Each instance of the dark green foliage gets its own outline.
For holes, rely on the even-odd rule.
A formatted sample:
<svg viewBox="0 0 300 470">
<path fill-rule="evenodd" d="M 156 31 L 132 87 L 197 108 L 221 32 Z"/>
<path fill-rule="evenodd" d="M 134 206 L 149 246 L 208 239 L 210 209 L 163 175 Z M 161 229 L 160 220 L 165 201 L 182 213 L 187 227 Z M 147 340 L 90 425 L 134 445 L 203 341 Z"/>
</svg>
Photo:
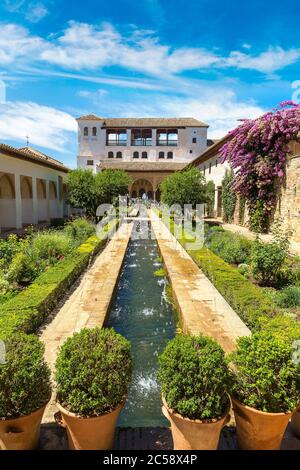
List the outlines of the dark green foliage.
<svg viewBox="0 0 300 470">
<path fill-rule="evenodd" d="M 281 222 L 279 220 L 274 223 L 273 232 L 273 240 L 269 243 L 263 243 L 258 236 L 253 244 L 251 256 L 251 269 L 254 276 L 262 285 L 269 286 L 276 285 L 280 277 L 280 273 L 284 267 L 288 257 L 289 247 L 289 233 L 282 229 Z"/>
<path fill-rule="evenodd" d="M 277 293 L 275 302 L 281 307 L 286 308 L 300 307 L 300 287 L 298 286 L 288 286 L 283 289 Z"/>
<path fill-rule="evenodd" d="M 159 380 L 161 384 L 163 395 L 169 407 L 184 417 L 192 419 L 206 420 L 215 419 L 221 417 L 229 404 L 226 392 L 229 384 L 229 374 L 222 348 L 213 339 L 201 335 L 199 336 L 178 335 L 168 343 L 165 349 L 159 358 Z"/>
<path fill-rule="evenodd" d="M 91 236 L 95 233 L 95 225 L 91 222 L 84 218 L 77 218 L 67 223 L 64 228 L 64 232 L 71 238 L 73 239 L 76 245 L 78 245 Z"/>
<path fill-rule="evenodd" d="M 242 225 L 244 224 L 245 215 L 246 203 L 246 199 L 244 197 L 240 196 L 239 199 L 239 224 Z"/>
<path fill-rule="evenodd" d="M 68 201 L 71 206 L 77 208 L 85 209 L 87 216 L 94 217 L 96 209 L 98 205 L 96 190 L 95 185 L 95 177 L 92 171 L 88 170 L 80 169 L 69 171 L 66 180 L 67 189 L 68 193 Z"/>
<path fill-rule="evenodd" d="M 190 204 L 194 207 L 198 204 L 206 202 L 208 197 L 207 194 L 207 190 L 204 177 L 200 171 L 196 168 L 192 168 L 180 172 L 176 172 L 169 176 L 160 184 L 161 194 L 161 201 L 170 206 L 177 204 L 181 207 L 186 204 Z"/>
<path fill-rule="evenodd" d="M 224 221 L 228 223 L 232 222 L 234 214 L 236 203 L 237 198 L 236 194 L 231 187 L 234 180 L 234 171 L 227 171 L 223 179 L 222 184 L 222 197 L 223 217 Z"/>
<path fill-rule="evenodd" d="M 84 329 L 67 339 L 61 348 L 57 357 L 55 377 L 58 389 L 58 399 L 60 404 L 72 412 L 84 417 L 91 416 L 98 416 L 111 411 L 125 399 L 127 394 L 127 389 L 131 379 L 132 363 L 130 349 L 130 343 L 112 329 L 93 328 L 95 329 Z"/>
<path fill-rule="evenodd" d="M 209 217 L 213 217 L 214 213 L 213 214 L 214 210 L 215 192 L 215 184 L 212 182 L 214 181 L 208 181 L 206 185 L 206 198 L 207 210 L 207 214 Z"/>
<path fill-rule="evenodd" d="M 0 365 L 0 417 L 5 418 L 15 418 L 30 414 L 43 406 L 49 401 L 51 394 L 50 371 L 43 357 L 44 351 L 44 345 L 36 336 L 19 333 L 10 337 L 5 343 L 6 351 L 6 363 Z"/>
<path fill-rule="evenodd" d="M 116 202 L 116 198 L 120 195 L 126 195 L 128 192 L 128 185 L 130 184 L 131 180 L 127 173 L 122 170 L 107 169 L 96 174 L 95 181 L 98 192 L 101 196 L 101 203 L 105 203 L 112 204 Z"/>
<path fill-rule="evenodd" d="M 85 209 L 86 215 L 95 220 L 97 207 L 101 204 L 112 204 L 116 196 L 127 194 L 131 178 L 122 170 L 105 170 L 95 175 L 89 170 L 78 169 L 69 171 L 66 182 L 68 190 L 68 198 L 69 202 L 73 207 Z"/>
<path fill-rule="evenodd" d="M 217 231 L 210 235 L 207 239 L 207 245 L 209 248 L 211 250 L 225 261 L 231 264 L 239 264 L 249 262 L 251 253 L 251 250 L 253 242 L 252 242 L 244 237 L 232 233 L 227 231 Z"/>
<path fill-rule="evenodd" d="M 233 367 L 233 378 L 232 395 L 244 404 L 265 412 L 284 412 L 293 411 L 300 405 L 300 362 L 293 359 L 294 348 L 291 340 L 275 336 L 268 332 L 263 332 L 247 337 L 242 337 L 238 339 L 237 350 L 230 355 L 229 359 Z"/>
</svg>

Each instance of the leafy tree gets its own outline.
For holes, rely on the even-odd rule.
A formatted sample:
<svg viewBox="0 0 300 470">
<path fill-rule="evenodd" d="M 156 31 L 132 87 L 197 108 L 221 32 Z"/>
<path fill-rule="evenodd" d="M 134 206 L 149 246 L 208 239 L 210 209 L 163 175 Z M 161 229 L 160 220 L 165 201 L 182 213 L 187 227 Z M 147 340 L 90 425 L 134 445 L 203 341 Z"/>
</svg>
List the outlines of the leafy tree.
<svg viewBox="0 0 300 470">
<path fill-rule="evenodd" d="M 99 204 L 97 204 L 97 197 L 96 190 L 95 177 L 91 170 L 87 170 L 81 169 L 77 169 L 69 172 L 66 179 L 66 183 L 68 192 L 68 201 L 71 206 L 75 208 L 85 209 L 87 216 L 94 218 L 96 209 Z"/>
<path fill-rule="evenodd" d="M 101 204 L 104 203 L 112 204 L 118 195 L 125 195 L 128 190 L 128 186 L 130 182 L 130 177 L 122 170 L 105 170 L 95 175 L 90 170 L 79 169 L 69 172 L 66 182 L 68 191 L 68 201 L 73 207 L 78 208 L 85 209 L 87 216 L 95 220 L 97 207 Z"/>
<path fill-rule="evenodd" d="M 190 204 L 194 207 L 198 204 L 206 202 L 208 198 L 206 185 L 204 176 L 202 174 L 197 168 L 193 168 L 183 171 L 174 173 L 165 179 L 160 185 L 162 202 L 170 206 L 174 204 L 184 205 L 185 204 Z"/>
<path fill-rule="evenodd" d="M 108 169 L 99 173 L 95 176 L 96 188 L 99 195 L 101 195 L 102 201 L 104 203 L 114 203 L 116 198 L 120 195 L 126 195 L 128 191 L 128 186 L 131 182 L 131 178 L 122 170 L 116 170 Z"/>
</svg>

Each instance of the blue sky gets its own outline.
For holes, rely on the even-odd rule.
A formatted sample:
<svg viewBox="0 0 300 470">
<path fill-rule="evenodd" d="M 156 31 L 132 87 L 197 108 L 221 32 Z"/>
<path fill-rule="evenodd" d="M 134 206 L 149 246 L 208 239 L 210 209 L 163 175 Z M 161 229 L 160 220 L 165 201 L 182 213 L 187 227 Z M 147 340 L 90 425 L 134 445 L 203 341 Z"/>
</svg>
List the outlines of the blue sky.
<svg viewBox="0 0 300 470">
<path fill-rule="evenodd" d="M 277 4 L 271 0 L 244 2 L 237 1 L 155 0 L 114 0 L 114 2 L 89 0 L 72 2 L 64 0 L 2 0 L 0 7 L 0 79 L 5 86 L 6 98 L 4 103 L 3 84 L 0 88 L 0 141 L 19 147 L 24 146 L 28 134 L 30 144 L 70 165 L 75 166 L 77 141 L 75 117 L 88 113 L 95 113 L 101 116 L 191 116 L 204 120 L 210 125 L 209 137 L 220 137 L 237 124 L 238 119 L 257 116 L 286 99 L 300 99 L 300 30 L 299 26 L 300 4 L 295 0 Z"/>
</svg>

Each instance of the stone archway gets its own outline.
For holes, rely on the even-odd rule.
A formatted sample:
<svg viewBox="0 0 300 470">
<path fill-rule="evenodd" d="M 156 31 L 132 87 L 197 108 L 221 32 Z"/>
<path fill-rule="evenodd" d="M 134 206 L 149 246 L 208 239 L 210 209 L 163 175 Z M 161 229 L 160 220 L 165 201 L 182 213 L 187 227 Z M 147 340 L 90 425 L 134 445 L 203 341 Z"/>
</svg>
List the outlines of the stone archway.
<svg viewBox="0 0 300 470">
<path fill-rule="evenodd" d="M 32 181 L 32 177 L 26 176 L 21 176 L 20 179 L 21 194 L 22 206 L 22 225 L 34 224 L 33 201 Z"/>
<path fill-rule="evenodd" d="M 0 173 L 0 230 L 6 229 L 15 228 L 16 224 L 16 208 L 15 193 L 14 178 L 13 174 L 4 173 Z"/>
<path fill-rule="evenodd" d="M 142 197 L 145 193 L 149 199 L 153 199 L 153 187 L 152 183 L 148 180 L 143 178 L 139 178 L 141 179 L 136 179 L 133 183 L 130 190 L 130 197 L 134 198 L 137 197 Z"/>
</svg>

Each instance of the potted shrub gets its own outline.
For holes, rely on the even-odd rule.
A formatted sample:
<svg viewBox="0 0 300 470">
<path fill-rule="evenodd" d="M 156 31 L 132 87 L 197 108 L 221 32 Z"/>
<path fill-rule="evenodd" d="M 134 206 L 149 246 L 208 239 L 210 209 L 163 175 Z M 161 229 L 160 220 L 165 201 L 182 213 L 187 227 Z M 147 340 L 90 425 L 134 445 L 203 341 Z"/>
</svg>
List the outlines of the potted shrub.
<svg viewBox="0 0 300 470">
<path fill-rule="evenodd" d="M 175 450 L 195 450 L 216 449 L 218 445 L 220 434 L 228 416 L 230 401 L 226 391 L 228 387 L 230 376 L 222 348 L 212 338 L 201 336 L 179 335 L 169 342 L 159 358 L 159 372 L 158 376 L 162 387 L 163 412 L 171 424 L 171 428 Z"/>
<path fill-rule="evenodd" d="M 45 407 L 51 396 L 50 370 L 47 365 L 43 357 L 44 351 L 44 345 L 36 336 L 20 333 L 10 337 L 5 342 L 5 362 L 0 365 L 0 449 L 5 450 L 28 450 L 38 447 L 40 426 Z"/>
<path fill-rule="evenodd" d="M 116 422 L 126 399 L 128 386 L 131 378 L 132 364 L 129 342 L 119 334 L 112 329 L 92 328 L 94 329 L 83 329 L 66 340 L 59 352 L 56 363 L 57 405 L 62 417 L 62 423 L 67 430 L 69 445 L 70 449 L 95 450 L 112 449 Z"/>
<path fill-rule="evenodd" d="M 293 358 L 293 352 L 292 341 L 285 336 L 273 335 L 269 332 L 255 333 L 251 336 L 239 338 L 236 351 L 229 356 L 233 372 L 232 391 L 232 403 L 236 421 L 237 439 L 239 448 L 253 450 L 272 450 L 279 449 L 288 422 L 300 402 L 300 365 Z"/>
</svg>

